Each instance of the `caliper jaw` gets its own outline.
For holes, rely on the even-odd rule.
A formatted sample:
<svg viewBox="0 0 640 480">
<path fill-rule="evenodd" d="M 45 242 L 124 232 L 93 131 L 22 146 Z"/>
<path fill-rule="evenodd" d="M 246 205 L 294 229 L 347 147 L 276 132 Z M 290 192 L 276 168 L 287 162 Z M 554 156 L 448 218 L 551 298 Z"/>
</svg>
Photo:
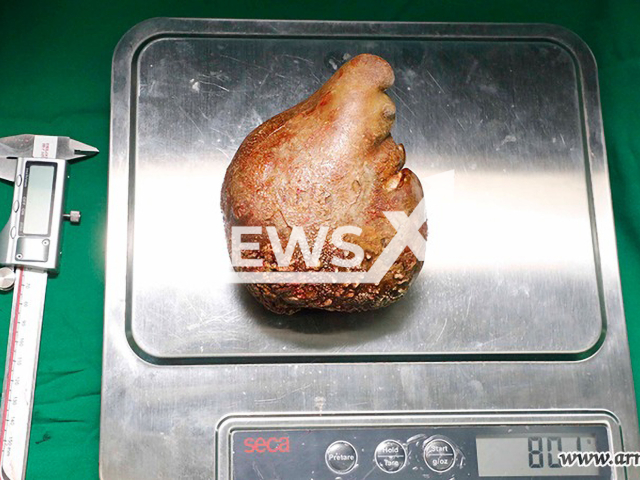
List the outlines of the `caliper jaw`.
<svg viewBox="0 0 640 480">
<path fill-rule="evenodd" d="M 0 138 L 0 160 L 4 160 L 2 157 L 10 159 L 25 158 L 34 156 L 33 152 L 36 135 L 30 134 L 23 134 L 9 137 Z M 69 161 L 77 160 L 94 156 L 100 152 L 96 148 L 64 136 L 57 136 L 57 151 L 54 158 Z"/>
<path fill-rule="evenodd" d="M 34 157 L 34 146 L 36 135 L 32 134 L 23 134 L 8 137 L 0 138 L 0 179 L 13 183 L 15 180 L 17 161 L 18 158 L 29 158 Z M 98 149 L 68 137 L 57 136 L 57 150 L 54 158 L 62 160 L 71 161 L 89 158 L 99 153 Z"/>
</svg>

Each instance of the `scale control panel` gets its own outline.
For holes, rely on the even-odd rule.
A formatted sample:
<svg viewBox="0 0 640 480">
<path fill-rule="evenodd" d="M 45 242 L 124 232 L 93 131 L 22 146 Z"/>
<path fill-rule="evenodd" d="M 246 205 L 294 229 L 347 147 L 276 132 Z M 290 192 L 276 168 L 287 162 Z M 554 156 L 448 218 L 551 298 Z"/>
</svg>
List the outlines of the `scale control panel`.
<svg viewBox="0 0 640 480">
<path fill-rule="evenodd" d="M 541 480 L 555 478 L 570 479 L 613 479 L 611 468 L 592 466 L 562 466 L 559 459 L 560 452 L 606 452 L 610 450 L 607 427 L 603 425 L 469 425 L 392 427 L 388 426 L 363 426 L 351 428 L 330 427 L 261 429 L 238 429 L 230 433 L 231 479 L 236 480 L 379 480 L 388 479 L 401 480 L 420 479 Z"/>
</svg>

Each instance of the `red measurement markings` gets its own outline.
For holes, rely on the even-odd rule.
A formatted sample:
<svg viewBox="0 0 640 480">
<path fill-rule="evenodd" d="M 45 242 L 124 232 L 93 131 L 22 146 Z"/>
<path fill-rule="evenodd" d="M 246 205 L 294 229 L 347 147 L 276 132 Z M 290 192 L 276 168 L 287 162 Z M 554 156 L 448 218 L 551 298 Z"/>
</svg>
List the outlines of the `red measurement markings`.
<svg viewBox="0 0 640 480">
<path fill-rule="evenodd" d="M 13 320 L 13 328 L 7 375 L 5 391 L 3 392 L 5 400 L 2 415 L 2 420 L 0 434 L 0 465 L 1 467 L 4 451 L 4 439 L 6 430 L 6 426 L 8 407 L 10 399 L 9 397 L 11 389 L 11 381 L 12 377 L 15 348 L 15 344 L 18 328 L 18 323 L 20 307 L 20 299 L 23 277 L 23 268 L 18 268 L 19 275 L 18 279 L 16 308 Z"/>
</svg>

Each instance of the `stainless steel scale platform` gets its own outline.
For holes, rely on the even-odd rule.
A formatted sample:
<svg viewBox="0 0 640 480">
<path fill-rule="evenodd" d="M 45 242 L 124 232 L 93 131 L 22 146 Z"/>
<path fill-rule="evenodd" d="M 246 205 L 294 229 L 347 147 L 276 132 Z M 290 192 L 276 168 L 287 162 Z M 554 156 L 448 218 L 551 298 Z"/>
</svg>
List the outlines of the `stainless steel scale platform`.
<svg viewBox="0 0 640 480">
<path fill-rule="evenodd" d="M 535 449 L 640 450 L 636 407 L 621 294 L 595 62 L 587 47 L 572 33 L 553 26 L 152 19 L 135 27 L 120 41 L 113 62 L 107 271 L 100 472 L 104 480 L 146 479 L 289 480 L 416 478 L 640 478 L 637 468 L 555 469 L 551 456 L 545 466 L 516 465 L 519 454 Z M 393 136 L 407 148 L 407 165 L 423 180 L 430 230 L 425 267 L 403 301 L 380 311 L 350 315 L 308 311 L 288 318 L 269 314 L 238 285 L 223 280 L 230 269 L 218 201 L 223 174 L 241 141 L 254 127 L 311 94 L 346 60 L 362 52 L 376 53 L 392 63 L 397 79 L 389 93 L 398 107 Z"/>
</svg>

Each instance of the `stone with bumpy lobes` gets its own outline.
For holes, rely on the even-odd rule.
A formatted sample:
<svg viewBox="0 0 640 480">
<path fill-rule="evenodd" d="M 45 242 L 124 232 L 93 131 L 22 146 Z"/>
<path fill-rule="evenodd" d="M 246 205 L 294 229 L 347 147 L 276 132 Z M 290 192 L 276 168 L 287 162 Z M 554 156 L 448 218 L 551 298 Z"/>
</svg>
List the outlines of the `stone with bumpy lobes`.
<svg viewBox="0 0 640 480">
<path fill-rule="evenodd" d="M 228 245 L 231 251 L 231 227 L 236 226 L 262 226 L 263 236 L 243 236 L 243 242 L 260 242 L 260 251 L 243 251 L 244 258 L 264 258 L 263 267 L 234 267 L 239 271 L 367 271 L 397 232 L 384 215 L 384 211 L 402 211 L 409 215 L 424 197 L 420 181 L 412 171 L 404 167 L 405 153 L 403 146 L 395 143 L 390 133 L 395 117 L 395 105 L 385 91 L 394 84 L 394 71 L 384 59 L 370 54 L 362 54 L 345 63 L 321 88 L 304 101 L 268 120 L 251 132 L 242 143 L 227 170 L 222 189 L 221 200 Z M 248 288 L 255 298 L 273 312 L 291 314 L 303 308 L 309 308 L 348 312 L 369 310 L 383 307 L 399 299 L 423 266 L 408 247 L 403 252 L 378 284 L 248 284 Z M 330 227 L 318 267 L 308 267 L 297 247 L 289 267 L 278 266 L 265 230 L 267 226 L 275 226 L 284 251 L 293 227 L 303 227 L 312 248 L 316 234 L 322 226 Z M 345 241 L 359 245 L 365 252 L 364 262 L 354 267 L 337 267 L 331 264 L 332 257 L 350 258 L 348 253 L 340 251 L 329 241 L 334 228 L 347 225 L 362 228 L 361 235 L 344 235 Z M 426 236 L 426 223 L 420 231 Z"/>
</svg>

